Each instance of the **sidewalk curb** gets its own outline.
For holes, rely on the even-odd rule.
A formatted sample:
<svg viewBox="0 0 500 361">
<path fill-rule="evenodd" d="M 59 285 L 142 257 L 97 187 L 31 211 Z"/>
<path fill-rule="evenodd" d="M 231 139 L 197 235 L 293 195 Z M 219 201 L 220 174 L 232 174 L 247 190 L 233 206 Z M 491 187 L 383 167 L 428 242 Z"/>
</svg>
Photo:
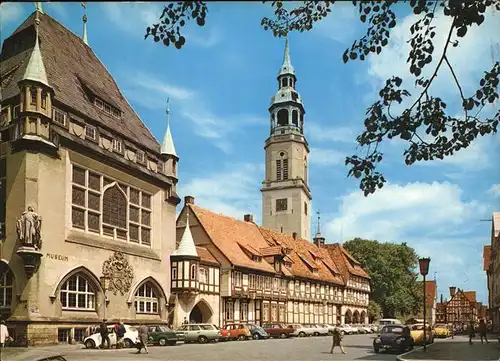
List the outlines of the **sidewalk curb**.
<svg viewBox="0 0 500 361">
<path fill-rule="evenodd" d="M 404 358 L 404 356 L 409 354 L 423 349 L 425 347 L 421 346 L 419 348 L 415 348 L 412 350 L 399 355 L 396 358 L 397 361 L 409 361 Z M 424 359 L 422 359 L 420 360 L 417 361 L 438 361 L 440 360 Z M 433 345 L 435 345 L 435 343 L 430 343 L 432 344 L 428 344 L 427 347 L 428 348 Z"/>
</svg>

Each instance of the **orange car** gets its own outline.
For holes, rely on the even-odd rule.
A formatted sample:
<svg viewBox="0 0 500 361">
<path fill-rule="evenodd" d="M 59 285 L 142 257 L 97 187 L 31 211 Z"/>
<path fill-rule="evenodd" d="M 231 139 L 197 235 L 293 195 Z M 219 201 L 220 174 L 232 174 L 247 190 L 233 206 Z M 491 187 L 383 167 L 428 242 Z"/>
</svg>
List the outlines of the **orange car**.
<svg viewBox="0 0 500 361">
<path fill-rule="evenodd" d="M 219 341 L 223 341 L 221 342 L 227 341 L 231 339 L 230 331 L 224 328 L 220 328 L 217 326 L 215 326 L 219 331 L 221 335 L 219 338 Z"/>
<path fill-rule="evenodd" d="M 226 324 L 224 327 L 225 330 L 229 331 L 229 339 L 243 341 L 251 338 L 251 333 L 248 327 L 243 324 L 238 323 L 235 323 L 231 324 Z"/>
</svg>

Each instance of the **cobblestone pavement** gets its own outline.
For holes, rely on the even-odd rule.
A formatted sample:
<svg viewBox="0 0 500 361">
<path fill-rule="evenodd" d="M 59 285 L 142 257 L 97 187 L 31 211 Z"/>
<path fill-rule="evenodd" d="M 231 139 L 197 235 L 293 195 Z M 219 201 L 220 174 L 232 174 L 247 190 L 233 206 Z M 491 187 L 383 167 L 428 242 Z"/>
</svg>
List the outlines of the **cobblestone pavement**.
<svg viewBox="0 0 500 361">
<path fill-rule="evenodd" d="M 136 354 L 134 349 L 108 350 L 88 350 L 78 346 L 59 346 L 31 349 L 5 349 L 3 361 L 16 361 L 20 355 L 30 352 L 55 351 L 65 355 L 68 361 L 146 360 L 163 361 L 288 361 L 373 360 L 396 361 L 396 354 L 374 354 L 372 344 L 374 335 L 353 335 L 344 337 L 345 355 L 340 354 L 340 350 L 336 348 L 333 355 L 329 353 L 331 345 L 331 337 L 318 337 L 298 338 L 281 340 L 277 339 L 253 341 L 235 341 L 220 343 L 179 345 L 166 347 L 154 346 L 149 346 L 149 354 Z"/>
<path fill-rule="evenodd" d="M 473 339 L 473 345 L 468 345 L 468 337 L 462 336 L 456 336 L 452 341 L 452 339 L 440 340 L 429 346 L 428 347 L 426 353 L 422 349 L 418 349 L 412 352 L 400 356 L 399 361 L 412 360 L 442 360 L 465 361 L 500 361 L 500 343 L 493 337 L 489 344 L 482 344 L 478 338 Z"/>
</svg>

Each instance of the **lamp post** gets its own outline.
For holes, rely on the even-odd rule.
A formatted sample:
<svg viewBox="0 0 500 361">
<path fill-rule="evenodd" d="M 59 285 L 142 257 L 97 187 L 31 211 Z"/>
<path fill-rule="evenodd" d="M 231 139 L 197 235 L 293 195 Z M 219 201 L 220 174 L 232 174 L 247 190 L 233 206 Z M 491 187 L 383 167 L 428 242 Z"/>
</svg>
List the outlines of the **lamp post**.
<svg viewBox="0 0 500 361">
<path fill-rule="evenodd" d="M 430 258 L 420 258 L 419 261 L 420 272 L 423 277 L 423 303 L 424 309 L 423 307 L 424 329 L 423 336 L 424 340 L 424 351 L 426 351 L 427 340 L 426 337 L 426 283 L 426 274 L 427 276 L 429 270 Z"/>
<path fill-rule="evenodd" d="M 110 277 L 104 275 L 100 277 L 101 288 L 102 287 L 104 294 L 104 314 L 103 319 L 106 319 L 107 301 L 107 297 L 106 292 L 109 288 L 110 281 Z"/>
</svg>

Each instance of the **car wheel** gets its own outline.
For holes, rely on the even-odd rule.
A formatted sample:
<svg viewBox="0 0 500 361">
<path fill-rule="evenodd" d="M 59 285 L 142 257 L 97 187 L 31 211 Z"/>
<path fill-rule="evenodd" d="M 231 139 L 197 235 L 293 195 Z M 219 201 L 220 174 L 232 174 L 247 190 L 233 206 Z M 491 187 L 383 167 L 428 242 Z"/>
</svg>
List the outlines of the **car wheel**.
<svg viewBox="0 0 500 361">
<path fill-rule="evenodd" d="M 129 339 L 125 339 L 124 342 L 124 347 L 126 348 L 130 348 L 132 347 L 134 343 Z"/>
<path fill-rule="evenodd" d="M 238 341 L 243 341 L 247 338 L 243 335 L 239 335 L 237 338 Z"/>
<path fill-rule="evenodd" d="M 86 341 L 85 342 L 84 344 L 86 348 L 91 349 L 96 347 L 95 342 L 91 339 L 90 339 Z"/>
<path fill-rule="evenodd" d="M 302 332 L 299 332 L 298 336 L 301 337 L 305 337 L 306 336 L 305 332 L 301 331 Z"/>
<path fill-rule="evenodd" d="M 279 337 L 282 339 L 288 338 L 287 337 L 287 335 L 285 333 L 281 333 Z"/>
<path fill-rule="evenodd" d="M 255 335 L 254 333 L 252 337 L 255 341 L 256 340 L 260 339 L 260 335 L 258 333 L 255 333 Z"/>
<path fill-rule="evenodd" d="M 315 336 L 319 336 L 319 332 L 314 332 L 313 335 Z"/>
<path fill-rule="evenodd" d="M 199 336 L 198 338 L 198 342 L 201 344 L 203 344 L 207 342 L 208 340 L 206 336 Z"/>
<path fill-rule="evenodd" d="M 375 347 L 374 350 L 375 353 L 379 353 L 379 348 L 377 347 Z"/>
<path fill-rule="evenodd" d="M 158 342 L 160 346 L 166 346 L 167 342 L 168 341 L 164 338 L 160 338 L 158 341 Z"/>
</svg>

